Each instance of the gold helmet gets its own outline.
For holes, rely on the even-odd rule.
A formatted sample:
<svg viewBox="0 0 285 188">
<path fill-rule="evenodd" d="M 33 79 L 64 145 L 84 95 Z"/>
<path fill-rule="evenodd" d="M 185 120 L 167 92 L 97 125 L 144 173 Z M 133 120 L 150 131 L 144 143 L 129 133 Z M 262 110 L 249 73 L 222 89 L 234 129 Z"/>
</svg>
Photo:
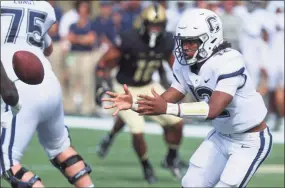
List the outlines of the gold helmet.
<svg viewBox="0 0 285 188">
<path fill-rule="evenodd" d="M 166 12 L 165 8 L 161 5 L 157 3 L 154 3 L 143 10 L 141 14 L 141 18 L 143 22 L 156 23 L 165 23 L 166 21 Z"/>
<path fill-rule="evenodd" d="M 154 47 L 156 45 L 156 41 L 158 37 L 164 33 L 166 26 L 167 19 L 166 18 L 166 12 L 165 8 L 161 5 L 157 3 L 154 3 L 149 6 L 145 8 L 142 12 L 140 16 L 141 27 L 140 28 L 140 33 L 145 36 L 149 40 L 150 44 L 149 43 L 150 47 Z"/>
</svg>

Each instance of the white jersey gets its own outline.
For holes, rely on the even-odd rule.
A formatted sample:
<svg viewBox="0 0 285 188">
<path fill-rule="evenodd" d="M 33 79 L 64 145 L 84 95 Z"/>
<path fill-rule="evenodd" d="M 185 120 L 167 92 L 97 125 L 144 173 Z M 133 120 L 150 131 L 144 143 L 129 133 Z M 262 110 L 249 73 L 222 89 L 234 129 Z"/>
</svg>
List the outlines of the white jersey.
<svg viewBox="0 0 285 188">
<path fill-rule="evenodd" d="M 218 132 L 225 133 L 239 133 L 244 132 L 257 125 L 263 121 L 267 113 L 267 109 L 261 96 L 256 90 L 246 68 L 242 55 L 238 51 L 228 48 L 217 53 L 208 59 L 202 66 L 198 74 L 198 75 L 192 72 L 190 66 L 184 66 L 175 61 L 173 68 L 175 78 L 171 87 L 172 87 L 185 94 L 189 91 L 197 101 L 203 101 L 208 102 L 212 92 L 216 90 L 225 92 L 230 94 L 234 97 L 231 102 L 225 109 L 221 115 L 212 121 L 212 124 Z M 239 77 L 242 81 L 236 88 L 239 88 L 233 92 L 230 88 L 223 88 L 219 87 L 218 83 L 224 81 L 231 82 L 231 79 Z M 230 82 L 228 85 L 232 85 Z"/>
<path fill-rule="evenodd" d="M 43 53 L 44 44 L 43 39 L 48 30 L 56 21 L 55 13 L 53 8 L 48 2 L 44 1 L 31 1 L 27 0 L 25 1 L 1 1 L 1 59 L 5 68 L 7 72 L 8 77 L 12 80 L 16 80 L 17 78 L 13 71 L 12 64 L 12 60 L 13 54 L 17 51 L 22 50 L 29 51 L 37 55 L 43 64 L 45 69 L 45 74 L 47 74 L 51 68 L 50 63 L 46 63 L 46 59 Z"/>
</svg>

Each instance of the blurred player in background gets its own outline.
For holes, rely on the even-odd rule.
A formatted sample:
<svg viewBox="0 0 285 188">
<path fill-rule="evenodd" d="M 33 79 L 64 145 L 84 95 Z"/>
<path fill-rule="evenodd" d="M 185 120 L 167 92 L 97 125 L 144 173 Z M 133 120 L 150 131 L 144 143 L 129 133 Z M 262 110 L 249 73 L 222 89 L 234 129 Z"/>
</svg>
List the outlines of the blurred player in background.
<svg viewBox="0 0 285 188">
<path fill-rule="evenodd" d="M 267 109 L 261 96 L 256 90 L 246 68 L 243 57 L 238 51 L 231 48 L 229 43 L 223 39 L 223 26 L 220 17 L 212 11 L 205 9 L 193 9 L 182 16 L 177 26 L 175 37 L 177 43 L 177 47 L 175 51 L 176 56 L 176 60 L 173 66 L 174 76 L 174 80 L 170 88 L 161 95 L 160 95 L 152 88 L 152 96 L 140 94 L 137 101 L 133 100 L 131 92 L 125 84 L 124 89 L 125 93 L 121 94 L 109 92 L 107 93 L 114 98 L 104 98 L 101 100 L 113 102 L 113 104 L 105 107 L 106 109 L 118 107 L 116 112 L 123 110 L 132 109 L 142 115 L 152 115 L 171 114 L 175 116 L 187 118 L 194 118 L 206 120 L 211 120 L 214 128 L 191 157 L 188 170 L 182 180 L 182 187 L 246 187 L 248 183 L 256 171 L 268 156 L 271 150 L 272 144 L 272 135 L 264 120 L 267 113 Z M 196 98 L 197 102 L 179 104 L 178 102 L 182 100 L 188 92 Z M 134 104 L 138 105 L 133 109 Z"/>
<path fill-rule="evenodd" d="M 267 77 L 269 100 L 269 111 L 268 120 L 272 125 L 273 130 L 277 131 L 280 130 L 283 132 L 284 128 L 284 2 L 280 1 L 270 1 L 267 7 L 267 11 L 272 14 L 270 21 L 274 24 L 273 27 L 274 30 L 270 36 L 271 40 L 269 44 L 270 50 L 269 54 L 270 58 L 267 63 L 267 69 L 268 77 Z"/>
<path fill-rule="evenodd" d="M 112 47 L 104 56 L 100 64 L 104 63 L 107 67 L 112 68 L 118 65 L 119 69 L 116 78 L 113 82 L 113 90 L 119 93 L 123 92 L 122 87 L 122 83 L 127 83 L 130 87 L 130 89 L 135 95 L 149 92 L 152 87 L 156 89 L 160 94 L 166 90 L 158 83 L 152 82 L 152 78 L 153 72 L 159 69 L 162 65 L 162 60 L 167 60 L 172 67 L 174 57 L 172 54 L 174 47 L 173 35 L 165 31 L 166 23 L 166 13 L 164 8 L 160 5 L 155 3 L 144 9 L 141 15 L 142 26 L 138 30 L 132 29 L 125 32 L 121 33 L 117 40 L 116 46 Z M 143 135 L 144 123 L 144 118 L 132 111 L 120 112 L 113 128 L 102 140 L 98 147 L 98 152 L 99 156 L 104 157 L 113 141 L 115 135 L 123 126 L 125 122 L 129 127 L 133 137 L 133 146 L 140 160 L 142 166 L 145 179 L 150 183 L 154 183 L 156 179 L 153 168 L 147 156 L 147 149 Z M 180 160 L 178 154 L 178 150 L 181 142 L 183 122 L 180 118 L 164 115 L 166 116 L 148 117 L 163 126 L 165 140 L 169 148 L 168 153 L 163 162 L 163 166 L 169 168 L 177 178 L 181 178 L 180 165 Z"/>
<path fill-rule="evenodd" d="M 70 183 L 78 187 L 94 187 L 89 175 L 91 168 L 86 164 L 82 158 L 71 146 L 70 138 L 67 127 L 64 124 L 64 116 L 62 104 L 61 90 L 59 82 L 51 68 L 50 63 L 45 56 L 49 56 L 52 52 L 52 44 L 51 39 L 47 33 L 49 29 L 56 20 L 54 10 L 48 2 L 44 1 L 1 1 L 1 54 L 3 65 L 10 80 L 15 82 L 17 88 L 22 102 L 22 110 L 14 117 L 9 108 L 1 106 L 1 113 L 10 113 L 10 118 L 7 118 L 7 123 L 11 125 L 9 128 L 2 128 L 1 133 L 1 151 L 0 155 L 1 169 L 1 177 L 3 177 L 10 183 L 12 187 L 43 187 L 40 177 L 34 174 L 29 170 L 23 167 L 20 163 L 23 154 L 35 132 L 37 131 L 40 143 L 44 148 L 52 164 L 62 172 Z M 41 61 L 44 67 L 45 75 L 43 82 L 38 85 L 28 85 L 18 80 L 12 66 L 12 58 L 14 53 L 21 50 L 29 51 L 36 55 Z"/>
</svg>

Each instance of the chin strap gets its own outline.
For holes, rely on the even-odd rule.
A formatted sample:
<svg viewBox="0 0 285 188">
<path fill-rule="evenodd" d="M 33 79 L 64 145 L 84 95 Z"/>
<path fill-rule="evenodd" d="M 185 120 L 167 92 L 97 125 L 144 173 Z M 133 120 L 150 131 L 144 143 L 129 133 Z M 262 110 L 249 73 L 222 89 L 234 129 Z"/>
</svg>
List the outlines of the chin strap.
<svg viewBox="0 0 285 188">
<path fill-rule="evenodd" d="M 156 33 L 152 33 L 150 34 L 149 47 L 154 48 L 156 45 L 156 40 L 158 36 L 158 34 Z"/>
</svg>

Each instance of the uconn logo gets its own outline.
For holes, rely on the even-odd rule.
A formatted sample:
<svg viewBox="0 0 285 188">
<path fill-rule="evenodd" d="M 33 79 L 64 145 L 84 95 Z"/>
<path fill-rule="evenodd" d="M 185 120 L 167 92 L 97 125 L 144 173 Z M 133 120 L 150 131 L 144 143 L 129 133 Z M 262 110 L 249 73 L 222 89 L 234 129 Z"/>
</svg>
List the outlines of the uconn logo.
<svg viewBox="0 0 285 188">
<path fill-rule="evenodd" d="M 210 18 L 209 16 L 206 20 L 207 23 L 210 31 L 212 33 L 216 33 L 220 30 L 220 26 L 216 17 L 212 16 Z"/>
</svg>

